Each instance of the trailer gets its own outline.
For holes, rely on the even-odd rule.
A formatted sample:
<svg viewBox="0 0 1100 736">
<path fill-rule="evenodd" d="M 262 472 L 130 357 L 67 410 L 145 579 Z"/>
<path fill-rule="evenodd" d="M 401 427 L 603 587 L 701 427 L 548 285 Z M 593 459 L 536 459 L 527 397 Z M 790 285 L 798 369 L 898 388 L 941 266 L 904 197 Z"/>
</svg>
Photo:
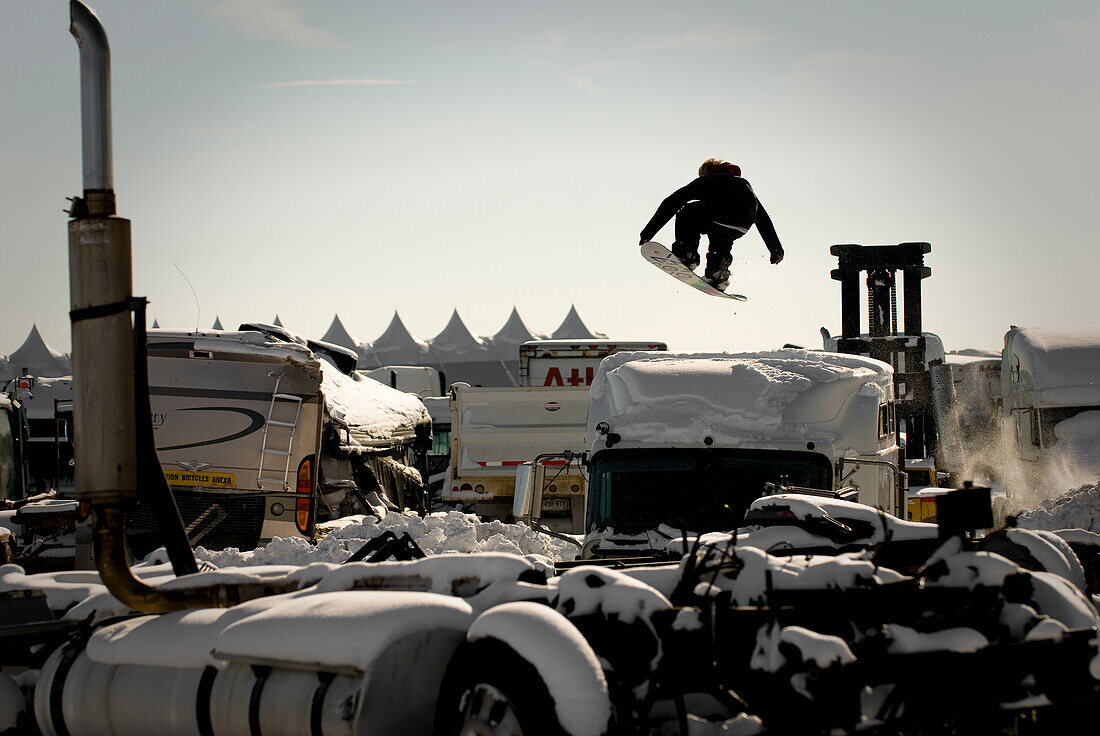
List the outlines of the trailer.
<svg viewBox="0 0 1100 736">
<path fill-rule="evenodd" d="M 540 512 L 546 524 L 559 532 L 582 533 L 587 480 L 578 460 L 586 448 L 585 435 L 591 384 L 602 359 L 626 351 L 665 351 L 668 347 L 660 341 L 630 342 L 603 340 L 537 340 L 523 343 L 520 348 L 520 387 L 477 387 L 459 382 L 450 387 L 450 461 L 440 495 L 443 502 L 463 504 L 487 519 L 509 519 L 513 510 L 517 467 L 543 454 L 552 453 L 558 456 L 539 461 L 550 469 Z M 563 451 L 579 458 L 576 463 L 562 457 Z"/>
</svg>

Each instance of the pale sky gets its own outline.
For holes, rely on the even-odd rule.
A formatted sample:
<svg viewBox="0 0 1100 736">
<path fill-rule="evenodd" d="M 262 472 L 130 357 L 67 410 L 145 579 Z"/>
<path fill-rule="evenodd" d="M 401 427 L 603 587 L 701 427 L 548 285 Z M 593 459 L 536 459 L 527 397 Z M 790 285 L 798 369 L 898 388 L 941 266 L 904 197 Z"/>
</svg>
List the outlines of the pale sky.
<svg viewBox="0 0 1100 736">
<path fill-rule="evenodd" d="M 574 304 L 589 326 L 615 339 L 664 339 L 673 349 L 742 350 L 797 344 L 820 348 L 819 327 L 840 331 L 840 293 L 829 245 L 930 241 L 932 277 L 924 282 L 924 329 L 940 334 L 947 349 L 1000 348 L 1009 325 L 1054 326 L 1094 322 L 1100 255 L 1095 221 L 1100 165 L 1100 7 L 1093 1 L 752 2 L 699 0 L 686 5 L 644 0 L 383 2 L 356 0 L 92 1 L 113 49 L 114 185 L 120 214 L 133 222 L 134 294 L 147 296 L 160 326 L 189 327 L 280 319 L 293 330 L 319 338 L 336 314 L 360 341 L 379 336 L 397 309 L 410 331 L 429 339 L 442 330 L 456 307 L 474 334 L 493 335 L 516 306 L 530 329 L 550 333 Z M 4 38 L 0 45 L 0 308 L 0 355 L 16 350 L 34 322 L 55 349 L 69 350 L 66 196 L 81 194 L 78 49 L 68 30 L 68 3 L 60 0 L 2 0 Z M 664 197 L 693 178 L 700 162 L 713 155 L 737 162 L 771 215 L 788 257 L 774 268 L 755 230 L 736 243 L 732 290 L 750 296 L 744 305 L 701 295 L 647 265 L 637 253 L 638 233 Z M 671 243 L 671 222 L 656 240 Z"/>
</svg>

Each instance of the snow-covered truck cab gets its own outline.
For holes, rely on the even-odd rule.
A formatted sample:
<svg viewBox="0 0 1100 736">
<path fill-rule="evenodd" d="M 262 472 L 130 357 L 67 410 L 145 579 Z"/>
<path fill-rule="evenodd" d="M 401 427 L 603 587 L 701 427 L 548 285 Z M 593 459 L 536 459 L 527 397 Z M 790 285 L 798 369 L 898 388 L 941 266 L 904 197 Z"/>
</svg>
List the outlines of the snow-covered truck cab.
<svg viewBox="0 0 1100 736">
<path fill-rule="evenodd" d="M 603 360 L 594 381 L 586 438 L 589 449 L 589 486 L 586 521 L 586 539 L 646 547 L 651 531 L 664 524 L 666 534 L 728 530 L 739 525 L 750 502 L 766 493 L 801 488 L 827 494 L 853 487 L 860 502 L 897 515 L 904 499 L 896 467 L 898 451 L 891 412 L 893 396 L 892 371 L 886 363 L 857 356 L 786 349 L 776 351 L 733 354 L 619 354 Z"/>
<path fill-rule="evenodd" d="M 355 498 L 374 491 L 400 505 L 416 506 L 407 496 L 420 493 L 421 477 L 413 466 L 413 450 L 425 451 L 430 440 L 430 417 L 419 398 L 355 375 L 354 366 L 331 360 L 325 345 L 313 346 L 256 329 L 191 332 L 156 329 L 147 333 L 150 397 L 155 444 L 166 479 L 173 490 L 192 543 L 209 547 L 257 545 L 276 537 L 312 536 L 315 522 L 356 511 Z"/>
<path fill-rule="evenodd" d="M 1006 334 L 1000 375 L 1003 445 L 1006 463 L 1006 484 L 1009 495 L 1018 502 L 1034 503 L 1053 492 L 1059 493 L 1082 482 L 1094 482 L 1100 467 L 1100 326 L 1061 329 L 1012 327 Z"/>
</svg>

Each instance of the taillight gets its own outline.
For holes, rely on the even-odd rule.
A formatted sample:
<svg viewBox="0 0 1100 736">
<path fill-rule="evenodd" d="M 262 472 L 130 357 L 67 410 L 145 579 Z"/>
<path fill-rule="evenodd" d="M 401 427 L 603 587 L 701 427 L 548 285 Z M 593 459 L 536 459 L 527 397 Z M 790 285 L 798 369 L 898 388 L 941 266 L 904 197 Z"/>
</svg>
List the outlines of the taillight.
<svg viewBox="0 0 1100 736">
<path fill-rule="evenodd" d="M 302 460 L 298 468 L 296 489 L 298 496 L 296 503 L 295 523 L 300 533 L 308 534 L 313 501 L 312 493 L 313 481 L 313 456 L 308 456 Z"/>
<path fill-rule="evenodd" d="M 580 488 L 578 484 L 572 484 L 571 487 L 571 491 L 575 493 L 580 491 Z"/>
<path fill-rule="evenodd" d="M 557 488 L 556 484 L 552 484 L 550 485 L 549 485 L 547 490 L 551 492 L 556 492 Z"/>
<path fill-rule="evenodd" d="M 462 484 L 459 490 L 463 492 L 465 492 L 473 490 L 471 485 L 469 483 L 466 483 Z"/>
</svg>

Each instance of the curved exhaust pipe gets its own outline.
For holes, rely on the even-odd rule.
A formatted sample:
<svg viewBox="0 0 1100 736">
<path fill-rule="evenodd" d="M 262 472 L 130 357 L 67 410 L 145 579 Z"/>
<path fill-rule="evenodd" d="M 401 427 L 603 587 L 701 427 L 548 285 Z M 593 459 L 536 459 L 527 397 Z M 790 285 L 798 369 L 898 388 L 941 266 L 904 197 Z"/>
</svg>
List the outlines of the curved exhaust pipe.
<svg viewBox="0 0 1100 736">
<path fill-rule="evenodd" d="M 72 0 L 70 4 L 70 33 L 74 36 L 80 52 L 80 71 L 83 167 L 83 188 L 86 192 L 113 192 L 110 68 L 110 52 L 106 32 L 94 12 L 82 3 Z"/>
</svg>

